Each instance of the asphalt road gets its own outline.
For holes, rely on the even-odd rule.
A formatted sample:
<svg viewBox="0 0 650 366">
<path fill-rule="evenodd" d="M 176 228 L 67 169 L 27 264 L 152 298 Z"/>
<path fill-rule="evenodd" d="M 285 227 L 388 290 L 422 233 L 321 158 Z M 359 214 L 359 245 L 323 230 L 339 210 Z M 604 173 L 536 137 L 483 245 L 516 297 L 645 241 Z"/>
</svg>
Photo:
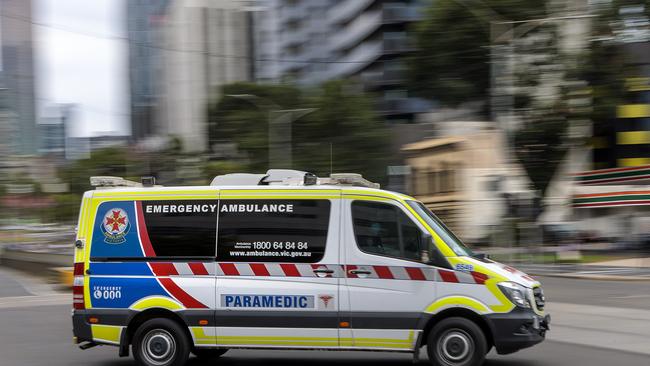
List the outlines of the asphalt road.
<svg viewBox="0 0 650 366">
<path fill-rule="evenodd" d="M 53 296 L 51 305 L 48 297 L 29 296 L 30 289 L 21 288 L 24 282 L 13 280 L 11 274 L 0 272 L 0 366 L 67 366 L 82 365 L 89 366 L 134 365 L 132 358 L 118 358 L 116 348 L 107 346 L 97 347 L 84 351 L 71 344 L 70 305 L 61 303 L 67 296 Z M 650 364 L 650 356 L 559 342 L 546 341 L 540 345 L 511 355 L 501 356 L 490 353 L 486 366 L 556 366 L 561 365 L 584 366 L 646 366 Z M 232 350 L 215 364 L 233 366 L 257 365 L 263 362 L 265 365 L 314 366 L 349 365 L 367 366 L 411 365 L 411 356 L 407 354 L 368 352 L 283 351 Z M 648 309 L 647 299 L 632 296 L 650 293 L 647 282 L 638 287 L 641 283 L 557 279 L 553 278 L 541 278 L 546 288 L 547 296 L 555 301 L 596 305 Z M 419 365 L 427 365 L 424 351 Z M 192 359 L 189 365 L 201 365 L 198 359 Z"/>
<path fill-rule="evenodd" d="M 650 281 L 600 281 L 554 277 L 540 277 L 536 276 L 534 277 L 542 283 L 546 297 L 548 302 L 556 302 L 627 308 L 650 310 Z"/>
<path fill-rule="evenodd" d="M 594 265 L 557 264 L 556 264 L 518 264 L 514 266 L 520 270 L 529 274 L 543 275 L 552 274 L 592 275 L 609 276 L 639 277 L 640 278 L 650 280 L 650 267 L 645 266 L 633 267 L 608 266 Z"/>
<path fill-rule="evenodd" d="M 22 284 L 17 281 L 14 275 L 10 272 L 4 270 L 0 272 L 0 297 L 7 297 L 24 296 L 31 295 L 25 288 Z"/>
<path fill-rule="evenodd" d="M 116 348 L 105 346 L 82 351 L 71 344 L 70 307 L 65 305 L 55 305 L 0 309 L 0 365 L 5 366 L 105 366 L 134 365 L 132 358 L 118 358 Z M 583 366 L 647 366 L 650 360 L 648 356 L 552 342 L 544 342 L 536 347 L 506 356 L 488 355 L 487 366 L 556 366 L 560 365 Z M 366 366 L 411 365 L 411 356 L 407 354 L 368 352 L 285 351 L 268 351 L 235 350 L 228 352 L 217 364 L 221 366 L 234 366 L 257 365 L 262 362 L 266 365 L 324 366 L 343 365 Z M 192 359 L 189 365 L 201 365 L 198 359 Z M 426 366 L 427 362 L 423 352 L 423 360 L 419 363 Z"/>
</svg>

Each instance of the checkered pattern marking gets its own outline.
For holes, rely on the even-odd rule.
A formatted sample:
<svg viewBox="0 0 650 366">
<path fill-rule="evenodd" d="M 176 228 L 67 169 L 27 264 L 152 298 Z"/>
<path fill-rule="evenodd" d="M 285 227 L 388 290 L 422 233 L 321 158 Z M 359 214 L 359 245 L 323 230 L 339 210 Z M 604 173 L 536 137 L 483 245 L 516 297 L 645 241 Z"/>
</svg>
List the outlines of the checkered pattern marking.
<svg viewBox="0 0 650 366">
<path fill-rule="evenodd" d="M 403 280 L 474 284 L 484 284 L 489 277 L 483 273 L 475 272 L 464 272 L 428 267 L 413 267 L 370 265 L 347 265 L 313 264 L 273 263 L 243 263 L 221 262 L 216 264 L 208 262 L 150 262 L 149 264 L 156 276 L 182 276 L 186 275 L 223 276 L 281 277 L 361 278 L 376 279 Z"/>
</svg>

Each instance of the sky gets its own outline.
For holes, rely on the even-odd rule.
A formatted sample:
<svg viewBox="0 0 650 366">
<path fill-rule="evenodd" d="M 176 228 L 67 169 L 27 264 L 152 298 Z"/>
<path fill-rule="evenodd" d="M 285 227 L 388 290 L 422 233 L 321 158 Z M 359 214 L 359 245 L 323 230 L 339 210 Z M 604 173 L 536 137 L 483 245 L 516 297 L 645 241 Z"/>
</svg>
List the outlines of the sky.
<svg viewBox="0 0 650 366">
<path fill-rule="evenodd" d="M 67 133 L 71 136 L 92 136 L 104 134 L 129 134 L 128 46 L 125 40 L 126 32 L 125 8 L 123 0 L 33 0 L 34 43 L 34 55 L 36 64 L 37 102 L 40 115 L 49 103 L 73 103 L 78 105 L 76 120 Z"/>
</svg>

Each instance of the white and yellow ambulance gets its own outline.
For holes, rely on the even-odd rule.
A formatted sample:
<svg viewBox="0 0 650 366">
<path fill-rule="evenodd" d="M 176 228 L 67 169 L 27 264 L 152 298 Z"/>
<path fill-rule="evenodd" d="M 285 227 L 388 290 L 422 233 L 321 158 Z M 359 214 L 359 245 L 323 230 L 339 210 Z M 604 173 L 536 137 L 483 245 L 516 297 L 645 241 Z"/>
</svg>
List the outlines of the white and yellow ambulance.
<svg viewBox="0 0 650 366">
<path fill-rule="evenodd" d="M 98 188 L 83 194 L 74 254 L 73 321 L 74 340 L 83 350 L 98 345 L 116 345 L 122 357 L 132 352 L 138 364 L 152 366 L 184 365 L 190 353 L 209 360 L 236 348 L 386 351 L 413 353 L 417 359 L 420 348 L 426 346 L 432 365 L 480 365 L 493 346 L 499 354 L 510 353 L 543 341 L 551 319 L 544 312 L 545 299 L 539 282 L 522 272 L 472 253 L 440 220 L 421 203 L 405 195 L 378 189 L 377 185 L 354 174 L 332 174 L 328 179 L 293 170 L 270 170 L 265 174 L 232 174 L 216 177 L 209 187 L 159 187 L 147 181 L 137 183 L 114 177 L 93 177 L 90 182 Z"/>
</svg>

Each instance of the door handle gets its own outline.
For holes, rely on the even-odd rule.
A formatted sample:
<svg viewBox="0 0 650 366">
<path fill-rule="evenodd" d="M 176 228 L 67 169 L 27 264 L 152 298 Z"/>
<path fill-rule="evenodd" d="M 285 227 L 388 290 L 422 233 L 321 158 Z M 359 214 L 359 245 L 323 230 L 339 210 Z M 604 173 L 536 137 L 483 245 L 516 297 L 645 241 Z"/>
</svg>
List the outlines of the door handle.
<svg viewBox="0 0 650 366">
<path fill-rule="evenodd" d="M 334 270 L 328 269 L 315 269 L 312 271 L 316 274 L 333 274 L 334 272 Z"/>
<path fill-rule="evenodd" d="M 359 274 L 366 275 L 370 275 L 371 273 L 370 271 L 364 270 L 349 270 L 348 273 L 354 275 L 361 275 Z"/>
</svg>

